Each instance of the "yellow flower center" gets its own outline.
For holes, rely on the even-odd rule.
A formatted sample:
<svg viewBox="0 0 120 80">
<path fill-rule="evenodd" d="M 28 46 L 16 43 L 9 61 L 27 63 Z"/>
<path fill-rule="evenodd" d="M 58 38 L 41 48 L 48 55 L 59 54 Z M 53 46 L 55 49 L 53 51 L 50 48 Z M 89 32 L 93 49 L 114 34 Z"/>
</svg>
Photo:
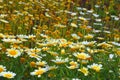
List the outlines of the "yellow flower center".
<svg viewBox="0 0 120 80">
<path fill-rule="evenodd" d="M 36 63 L 32 61 L 31 63 L 30 61 L 30 66 L 33 67 L 37 66 L 36 65 Z"/>
<path fill-rule="evenodd" d="M 30 55 L 35 57 L 38 56 L 34 53 L 33 53 Z"/>
<path fill-rule="evenodd" d="M 83 73 L 85 74 L 83 75 L 88 75 L 89 72 L 88 71 L 86 68 L 83 68 L 79 70 Z"/>
<path fill-rule="evenodd" d="M 14 50 L 10 50 L 9 53 L 12 55 L 16 55 L 18 53 Z"/>
<path fill-rule="evenodd" d="M 62 64 L 66 62 L 64 62 L 60 61 L 62 62 L 54 62 L 57 64 Z"/>
<path fill-rule="evenodd" d="M 84 37 L 87 39 L 90 39 L 94 37 L 92 35 L 88 35 Z"/>
<path fill-rule="evenodd" d="M 39 62 L 39 64 L 37 65 L 43 66 L 46 64 L 43 62 Z"/>
<path fill-rule="evenodd" d="M 34 74 L 39 75 L 40 75 L 44 73 L 46 71 L 42 69 L 41 69 L 39 70 Z"/>
<path fill-rule="evenodd" d="M 74 62 L 70 62 L 70 65 L 73 66 L 77 66 L 77 63 Z"/>
<path fill-rule="evenodd" d="M 34 52 L 36 53 L 40 51 L 36 49 L 31 51 Z"/>
<path fill-rule="evenodd" d="M 86 55 L 84 54 L 79 54 L 76 56 L 80 59 L 86 59 Z"/>
<path fill-rule="evenodd" d="M 86 69 L 81 69 L 81 72 L 85 73 L 83 74 L 87 73 L 87 70 Z"/>
<path fill-rule="evenodd" d="M 73 69 L 77 68 L 75 67 L 77 66 L 71 66 L 68 68 Z"/>
<path fill-rule="evenodd" d="M 4 74 L 4 77 L 8 78 L 12 78 L 12 74 Z"/>
<path fill-rule="evenodd" d="M 98 72 L 100 71 L 100 67 L 98 66 L 94 66 L 91 68 Z"/>
<path fill-rule="evenodd" d="M 0 73 L 4 71 L 4 69 L 2 68 L 0 68 Z"/>
</svg>

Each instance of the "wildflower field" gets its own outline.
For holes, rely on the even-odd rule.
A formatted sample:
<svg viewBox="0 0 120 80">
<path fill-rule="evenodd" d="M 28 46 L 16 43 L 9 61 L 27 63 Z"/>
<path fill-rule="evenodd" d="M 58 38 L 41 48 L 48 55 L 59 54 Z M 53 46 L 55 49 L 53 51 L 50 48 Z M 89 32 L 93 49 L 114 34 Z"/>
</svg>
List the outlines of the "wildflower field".
<svg viewBox="0 0 120 80">
<path fill-rule="evenodd" d="M 120 0 L 0 0 L 0 80 L 120 80 Z"/>
</svg>

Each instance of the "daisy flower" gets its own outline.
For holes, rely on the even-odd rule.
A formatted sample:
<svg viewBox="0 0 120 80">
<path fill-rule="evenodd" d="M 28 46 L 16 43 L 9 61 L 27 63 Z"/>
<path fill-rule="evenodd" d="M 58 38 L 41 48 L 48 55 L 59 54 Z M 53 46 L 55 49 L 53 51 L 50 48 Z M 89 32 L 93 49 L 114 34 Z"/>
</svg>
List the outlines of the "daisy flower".
<svg viewBox="0 0 120 80">
<path fill-rule="evenodd" d="M 40 60 L 41 57 L 37 54 L 32 52 L 28 52 L 28 55 L 32 58 L 37 58 L 35 59 Z"/>
<path fill-rule="evenodd" d="M 76 34 L 71 34 L 72 37 L 77 40 L 81 38 Z"/>
<path fill-rule="evenodd" d="M 39 48 L 34 48 L 27 51 L 29 51 L 34 52 L 32 53 L 37 53 L 41 51 L 41 49 Z"/>
<path fill-rule="evenodd" d="M 92 65 L 88 65 L 88 68 L 90 68 L 96 71 L 97 72 L 99 72 L 102 68 L 102 64 L 97 64 L 93 63 Z"/>
<path fill-rule="evenodd" d="M 42 50 L 44 51 L 48 51 L 50 49 L 47 47 L 43 47 Z"/>
<path fill-rule="evenodd" d="M 71 65 L 67 68 L 72 69 L 78 68 L 78 64 L 79 65 L 77 62 L 71 61 L 69 64 Z"/>
<path fill-rule="evenodd" d="M 78 27 L 75 23 L 71 23 L 72 28 L 73 27 L 77 27 L 76 28 Z"/>
<path fill-rule="evenodd" d="M 32 34 L 33 35 L 28 35 L 28 38 L 31 39 L 31 38 L 35 38 L 36 36 Z"/>
<path fill-rule="evenodd" d="M 62 64 L 68 62 L 68 58 L 62 59 L 62 57 L 58 57 L 58 55 L 55 60 L 51 60 L 57 64 Z"/>
<path fill-rule="evenodd" d="M 79 59 L 85 60 L 91 57 L 87 54 L 82 52 L 83 53 L 74 53 L 73 55 Z"/>
<path fill-rule="evenodd" d="M 88 70 L 89 69 L 84 67 L 80 69 L 77 70 L 81 72 L 86 76 L 87 76 L 89 72 Z"/>
<path fill-rule="evenodd" d="M 15 73 L 8 71 L 9 72 L 4 72 L 0 73 L 0 76 L 2 76 L 9 79 L 13 78 L 17 75 Z"/>
<path fill-rule="evenodd" d="M 85 35 L 84 38 L 87 39 L 91 39 L 95 36 L 92 34 L 87 34 L 89 35 Z"/>
<path fill-rule="evenodd" d="M 54 66 L 56 65 L 52 66 L 49 66 L 49 70 L 54 70 L 58 68 L 58 66 Z"/>
<path fill-rule="evenodd" d="M 99 46 L 103 48 L 110 48 L 114 46 L 105 42 L 101 42 L 103 43 L 99 43 L 97 46 Z"/>
<path fill-rule="evenodd" d="M 13 39 L 7 38 L 8 39 L 5 38 L 1 40 L 4 42 L 9 43 L 21 43 L 23 42 L 17 39 Z"/>
<path fill-rule="evenodd" d="M 35 75 L 39 77 L 41 77 L 41 75 L 47 71 L 48 71 L 48 68 L 43 68 L 39 67 L 39 68 L 34 70 L 34 71 L 30 73 L 32 76 Z"/>
<path fill-rule="evenodd" d="M 0 65 L 0 73 L 6 71 L 6 67 L 2 65 Z"/>
<path fill-rule="evenodd" d="M 37 64 L 36 65 L 40 66 L 44 66 L 48 63 L 45 61 L 39 61 L 35 63 Z"/>
<path fill-rule="evenodd" d="M 19 50 L 15 49 L 7 49 L 7 53 L 6 51 L 7 56 L 14 57 L 15 58 L 21 55 L 21 52 Z"/>
</svg>

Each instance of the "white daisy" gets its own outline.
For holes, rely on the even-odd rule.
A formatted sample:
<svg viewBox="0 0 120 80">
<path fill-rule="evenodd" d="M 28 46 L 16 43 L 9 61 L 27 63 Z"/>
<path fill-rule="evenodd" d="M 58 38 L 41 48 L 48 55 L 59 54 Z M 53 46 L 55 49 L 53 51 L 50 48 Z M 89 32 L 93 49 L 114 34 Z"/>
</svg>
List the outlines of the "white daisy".
<svg viewBox="0 0 120 80">
<path fill-rule="evenodd" d="M 13 78 L 17 75 L 15 73 L 8 71 L 9 72 L 4 72 L 0 73 L 0 76 L 2 76 L 9 79 Z"/>
<path fill-rule="evenodd" d="M 15 49 L 7 49 L 7 53 L 6 51 L 7 56 L 14 57 L 15 58 L 21 55 L 21 52 L 19 50 Z"/>
<path fill-rule="evenodd" d="M 0 73 L 6 71 L 6 67 L 2 65 L 0 65 Z"/>
</svg>

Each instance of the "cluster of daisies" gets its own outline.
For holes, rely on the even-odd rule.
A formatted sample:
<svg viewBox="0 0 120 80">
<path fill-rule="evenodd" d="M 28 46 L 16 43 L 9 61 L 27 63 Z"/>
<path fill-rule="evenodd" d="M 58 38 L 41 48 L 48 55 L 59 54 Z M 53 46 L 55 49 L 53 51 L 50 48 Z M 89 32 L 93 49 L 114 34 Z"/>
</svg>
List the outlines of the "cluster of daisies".
<svg viewBox="0 0 120 80">
<path fill-rule="evenodd" d="M 11 1 L 0 0 L 0 78 L 2 79 L 6 78 L 9 79 L 13 78 L 13 80 L 18 78 L 22 74 L 20 77 L 21 80 L 31 79 L 36 80 L 39 78 L 42 80 L 49 79 L 57 80 L 59 76 L 60 80 L 65 80 L 68 78 L 74 80 L 80 80 L 82 79 L 86 80 L 90 78 L 94 80 L 104 79 L 107 80 L 111 79 L 111 75 L 116 75 L 112 78 L 120 78 L 120 33 L 120 29 L 117 25 L 120 23 L 119 19 L 119 15 L 112 14 L 107 11 L 104 12 L 104 15 L 101 15 L 100 9 L 105 7 L 102 2 L 103 0 L 98 4 L 93 6 L 93 9 L 89 9 L 82 7 L 78 6 L 79 4 L 75 0 L 31 0 L 9 0 Z M 12 64 L 12 67 L 9 67 L 9 64 Z M 112 0 L 111 0 L 111 4 L 113 5 Z M 114 28 L 117 26 L 119 28 Z M 11 71 L 7 71 L 7 69 L 10 70 Z M 102 74 L 105 73 L 105 77 L 104 74 Z"/>
<path fill-rule="evenodd" d="M 61 66 L 59 65 L 65 65 L 64 67 L 69 69 L 70 70 L 76 70 L 77 68 L 78 72 L 80 72 L 84 74 L 84 76 L 88 76 L 90 74 L 89 69 L 90 69 L 96 72 L 100 72 L 103 68 L 104 69 L 102 64 L 100 63 L 94 63 L 94 60 L 95 54 L 99 54 L 100 55 L 104 54 L 108 54 L 109 59 L 111 60 L 115 57 L 119 57 L 120 55 L 120 44 L 116 42 L 109 42 L 111 41 L 106 42 L 102 42 L 98 43 L 97 41 L 91 41 L 90 38 L 91 40 L 94 36 L 92 34 L 92 38 L 90 34 L 86 35 L 88 36 L 85 36 L 86 41 L 79 41 L 75 42 L 69 41 L 65 39 L 58 39 L 46 38 L 42 41 L 40 42 L 36 42 L 37 47 L 33 48 L 29 48 L 21 45 L 22 44 L 18 43 L 7 42 L 3 40 L 4 43 L 11 43 L 10 48 L 6 49 L 6 56 L 13 58 L 20 58 L 21 58 L 21 63 L 24 63 L 24 59 L 26 58 L 22 58 L 21 57 L 21 56 L 23 57 L 23 55 L 28 57 L 28 59 L 35 59 L 35 61 L 31 61 L 30 64 L 31 68 L 32 67 L 36 69 L 29 73 L 30 75 L 35 76 L 41 77 L 42 75 L 52 70 L 56 70 L 60 68 Z M 7 78 L 14 78 L 14 77 L 16 74 L 10 71 L 6 72 L 5 73 L 6 69 L 5 67 L 1 65 L 0 68 L 0 75 Z M 110 50 L 114 51 L 114 54 L 109 54 L 109 51 Z M 117 45 L 117 49 L 116 47 Z M 11 35 L 10 36 L 11 38 Z M 97 48 L 94 48 L 95 47 Z M 100 54 L 101 53 L 103 54 Z M 83 66 L 84 65 L 86 66 Z M 80 67 L 81 66 L 83 67 Z"/>
</svg>

